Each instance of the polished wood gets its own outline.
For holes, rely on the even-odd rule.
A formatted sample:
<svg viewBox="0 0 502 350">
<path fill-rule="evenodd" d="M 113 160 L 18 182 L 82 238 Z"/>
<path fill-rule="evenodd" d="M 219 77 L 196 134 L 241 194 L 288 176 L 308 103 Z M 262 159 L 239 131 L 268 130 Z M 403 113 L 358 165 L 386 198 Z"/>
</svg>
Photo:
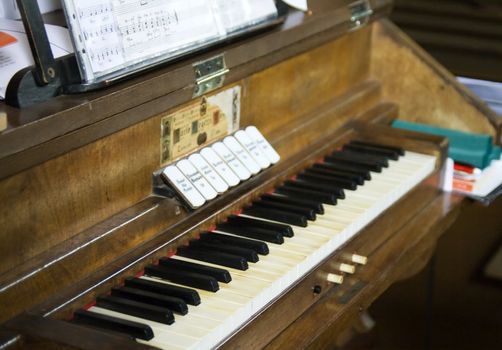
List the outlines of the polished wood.
<svg viewBox="0 0 502 350">
<path fill-rule="evenodd" d="M 225 88 L 238 84 L 242 87 L 241 126 L 257 125 L 281 155 L 280 162 L 197 210 L 190 211 L 174 198 L 158 196 L 152 193 L 152 174 L 160 168 L 160 120 L 162 116 L 200 101 L 192 100 L 191 63 L 197 58 L 191 58 L 104 91 L 82 95 L 61 97 L 39 108 L 17 111 L 3 105 L 9 116 L 10 129 L 0 136 L 0 141 L 10 145 L 0 155 L 0 223 L 1 227 L 0 302 L 2 309 L 0 320 L 12 330 L 37 341 L 64 347 L 90 348 L 102 341 L 108 342 L 101 333 L 68 323 L 74 311 L 93 301 L 96 297 L 182 245 L 313 163 L 321 157 L 352 139 L 373 140 L 436 156 L 438 160 L 433 175 L 295 285 L 222 346 L 229 348 L 269 348 L 326 344 L 392 283 L 418 271 L 432 252 L 437 239 L 459 213 L 463 202 L 459 198 L 437 191 L 447 150 L 447 141 L 440 137 L 393 129 L 389 125 L 395 117 L 500 136 L 502 124 L 472 95 L 456 83 L 454 78 L 389 22 L 381 20 L 360 29 L 348 32 L 348 10 L 337 2 L 320 0 L 312 2 L 313 15 L 293 11 L 283 27 L 197 57 L 225 51 L 231 68 Z M 348 252 L 369 256 L 368 264 L 361 268 L 338 289 L 324 279 Z M 79 345 L 57 330 L 66 330 L 76 338 L 84 337 L 95 340 Z M 387 1 L 381 0 L 377 8 L 375 20 L 386 11 Z M 314 285 L 322 286 L 320 295 L 311 292 Z M 363 281 L 362 287 L 353 292 L 354 283 Z M 302 330 L 308 331 L 309 336 L 299 340 Z M 332 23 L 334 14 L 344 15 Z M 14 128 L 10 118 L 18 121 Z"/>
<path fill-rule="evenodd" d="M 332 41 L 346 33 L 350 15 L 346 7 L 342 6 L 347 0 L 318 0 L 311 5 L 314 15 L 309 15 L 299 11 L 292 12 L 283 25 L 273 30 L 251 38 L 189 58 L 104 90 L 91 93 L 65 96 L 21 110 L 0 103 L 0 112 L 6 112 L 8 119 L 8 130 L 0 135 L 0 179 L 22 170 L 70 151 L 152 117 L 191 100 L 195 81 L 193 64 L 224 52 L 226 64 L 231 70 L 224 80 L 228 83 L 234 83 L 259 71 L 292 57 Z M 374 10 L 373 18 L 377 19 L 389 13 L 391 0 L 371 0 Z M 358 54 L 348 47 L 344 52 L 349 56 Z M 351 79 L 351 69 L 346 69 L 347 78 Z M 341 62 L 345 62 L 347 57 L 340 57 Z M 338 65 L 337 57 L 332 69 Z M 333 83 L 327 79 L 323 76 L 326 83 Z M 358 45 L 354 40 L 351 45 Z M 304 58 L 303 63 L 310 62 Z M 341 65 L 347 67 L 347 63 Z"/>
<path fill-rule="evenodd" d="M 432 123 L 439 126 L 478 133 L 490 134 L 500 143 L 502 132 L 502 119 L 477 98 L 466 88 L 457 83 L 455 77 L 439 64 L 427 53 L 388 20 L 383 20 L 375 25 L 373 33 L 373 44 L 375 48 L 372 52 L 372 75 L 382 83 L 382 91 L 385 99 L 398 103 L 400 107 L 400 118 L 423 123 Z"/>
<path fill-rule="evenodd" d="M 134 342 L 125 336 L 101 332 L 90 328 L 75 325 L 69 322 L 44 318 L 38 316 L 27 314 L 23 314 L 6 323 L 6 327 L 16 330 L 19 329 L 25 334 L 29 334 L 24 341 L 25 343 L 23 348 L 42 349 L 55 349 L 64 350 L 68 349 L 95 350 L 98 345 L 100 349 L 151 350 L 156 348 Z"/>
<path fill-rule="evenodd" d="M 134 205 L 152 194 L 152 173 L 160 168 L 160 114 L 154 117 L 85 146 L 10 177 L 0 182 L 0 201 L 11 205 L 0 207 L 0 223 L 5 224 L 3 234 L 11 242 L 0 247 L 0 253 L 4 257 L 0 269 L 0 273 L 14 269 L 23 262 L 32 259 L 64 242 L 71 240 L 79 233 Z M 348 67 L 350 62 L 356 64 L 359 54 L 363 55 L 366 49 L 352 42 L 365 41 L 372 34 L 366 30 L 299 56 L 250 77 L 243 82 L 242 125 L 255 125 L 270 137 L 280 153 L 286 158 L 314 140 L 324 127 L 338 127 L 352 115 L 361 113 L 366 107 L 377 100 L 379 92 L 378 82 L 360 82 L 367 73 L 367 69 L 355 70 L 349 75 L 345 72 L 344 79 L 326 80 L 321 84 L 312 84 L 307 80 L 311 77 L 320 79 L 324 71 L 317 69 L 308 76 L 299 74 L 293 85 L 289 81 L 290 74 L 303 62 L 307 62 L 317 57 L 316 64 L 331 67 L 333 60 L 343 67 Z M 252 102 L 255 93 L 262 97 L 259 86 L 273 85 L 267 82 L 276 82 L 288 87 L 295 87 L 296 98 L 300 99 L 300 91 L 307 99 L 305 110 L 310 108 L 312 117 L 301 119 L 303 111 L 292 111 L 286 101 L 293 96 L 289 93 L 275 96 L 269 103 L 257 104 Z M 268 120 L 283 120 L 272 115 L 286 115 L 292 127 L 286 133 L 279 123 L 274 124 L 274 133 L 268 130 Z M 12 283 L 15 271 L 6 276 L 0 276 L 0 282 L 5 285 Z M 291 132 L 299 134 L 301 129 L 306 130 L 297 143 L 290 143 Z M 331 52 L 352 51 L 348 57 L 337 57 Z M 337 97 L 328 102 L 328 92 L 338 92 Z M 333 74 L 337 68 L 333 66 L 328 73 Z M 325 97 L 317 101 L 317 95 Z M 354 83 L 353 87 L 348 86 L 350 82 Z M 361 64 L 367 65 L 361 58 Z"/>
</svg>

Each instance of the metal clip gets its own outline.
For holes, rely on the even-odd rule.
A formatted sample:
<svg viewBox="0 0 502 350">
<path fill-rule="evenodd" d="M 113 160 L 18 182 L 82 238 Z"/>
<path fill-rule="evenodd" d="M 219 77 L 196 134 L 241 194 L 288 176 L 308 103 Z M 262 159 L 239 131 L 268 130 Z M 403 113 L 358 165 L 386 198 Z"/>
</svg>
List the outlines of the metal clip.
<svg viewBox="0 0 502 350">
<path fill-rule="evenodd" d="M 193 98 L 199 97 L 222 86 L 225 80 L 225 76 L 229 71 L 226 65 L 223 54 L 217 56 L 201 62 L 199 62 L 193 65 L 195 74 L 195 86 L 193 94 Z"/>
<path fill-rule="evenodd" d="M 350 26 L 349 30 L 352 31 L 356 30 L 364 26 L 369 22 L 370 18 L 374 11 L 371 7 L 369 0 L 360 0 L 349 4 L 349 9 L 351 17 L 350 18 Z"/>
</svg>

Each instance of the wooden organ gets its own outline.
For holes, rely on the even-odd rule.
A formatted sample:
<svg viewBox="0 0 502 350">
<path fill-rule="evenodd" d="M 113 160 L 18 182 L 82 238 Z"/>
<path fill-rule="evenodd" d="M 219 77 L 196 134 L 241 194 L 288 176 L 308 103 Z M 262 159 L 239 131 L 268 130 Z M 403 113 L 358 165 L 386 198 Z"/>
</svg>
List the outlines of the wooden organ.
<svg viewBox="0 0 502 350">
<path fill-rule="evenodd" d="M 399 196 L 347 240 L 312 264 L 311 269 L 299 275 L 227 334 L 212 343 L 189 343 L 201 348 L 203 344 L 224 348 L 326 348 L 355 321 L 388 286 L 419 271 L 427 262 L 439 237 L 454 221 L 465 204 L 461 197 L 438 190 L 448 143 L 446 139 L 392 129 L 388 124 L 398 118 L 493 135 L 500 143 L 502 121 L 458 83 L 456 79 L 385 18 L 392 4 L 386 0 L 370 0 L 371 16 L 354 19 L 354 4 L 347 1 L 310 0 L 311 14 L 291 11 L 282 26 L 180 61 L 102 91 L 65 96 L 23 110 L 0 104 L 8 119 L 8 129 L 0 134 L 0 220 L 2 227 L 0 297 L 2 327 L 0 340 L 5 348 L 112 349 L 147 349 L 160 343 L 137 342 L 121 333 L 74 322 L 76 313 L 95 307 L 95 301 L 164 258 L 194 244 L 201 236 L 225 223 L 231 215 L 237 215 L 268 193 L 273 192 L 334 151 L 356 140 L 435 157 L 428 175 Z M 259 128 L 281 156 L 281 161 L 196 210 L 190 210 L 168 192 L 155 190 L 158 170 L 178 160 L 162 158 L 162 119 L 167 115 L 201 104 L 201 97 L 194 97 L 194 63 L 223 54 L 229 70 L 223 87 L 207 94 L 206 98 L 237 85 L 241 89 L 240 128 L 253 125 Z M 169 334 L 168 348 L 183 348 L 185 343 Z M 203 140 L 180 157 L 211 144 Z M 339 270 L 342 263 L 356 268 L 349 273 Z M 207 324 L 216 322 L 210 317 Z"/>
</svg>

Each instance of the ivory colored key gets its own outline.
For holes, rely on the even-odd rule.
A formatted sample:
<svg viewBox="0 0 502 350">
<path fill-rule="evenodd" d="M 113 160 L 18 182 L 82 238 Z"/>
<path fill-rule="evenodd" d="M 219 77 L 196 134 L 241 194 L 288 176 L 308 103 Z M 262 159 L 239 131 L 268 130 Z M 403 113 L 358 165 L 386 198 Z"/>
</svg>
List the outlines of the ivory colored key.
<svg viewBox="0 0 502 350">
<path fill-rule="evenodd" d="M 251 173 L 233 153 L 221 142 L 217 142 L 210 147 L 220 156 L 239 178 L 241 180 L 246 180 L 251 177 Z"/>
<path fill-rule="evenodd" d="M 271 164 L 270 160 L 266 156 L 261 150 L 257 143 L 252 139 L 248 136 L 246 132 L 242 130 L 238 130 L 234 135 L 235 137 L 244 147 L 251 155 L 261 167 L 263 169 L 268 168 Z"/>
<path fill-rule="evenodd" d="M 223 142 L 252 174 L 257 174 L 261 171 L 261 167 L 258 164 L 246 150 L 242 146 L 233 136 L 227 136 L 223 141 Z"/>
<path fill-rule="evenodd" d="M 336 263 L 335 266 L 339 271 L 350 274 L 354 274 L 356 269 L 354 265 L 352 265 L 344 263 Z"/>
<path fill-rule="evenodd" d="M 176 165 L 180 171 L 184 174 L 197 189 L 202 196 L 207 200 L 214 199 L 217 195 L 217 193 L 202 174 L 192 165 L 190 161 L 186 159 L 179 161 Z"/>
<path fill-rule="evenodd" d="M 107 315 L 149 325 L 152 329 L 154 333 L 154 338 L 149 341 L 140 341 L 149 344 L 163 344 L 163 346 L 169 344 L 171 348 L 182 349 L 195 349 L 200 340 L 197 338 L 173 332 L 167 327 L 164 326 L 160 323 L 140 318 L 97 307 L 91 307 L 88 311 L 100 314 Z"/>
<path fill-rule="evenodd" d="M 342 284 L 344 279 L 342 275 L 340 275 L 332 273 L 328 273 L 326 279 L 329 282 L 336 284 Z"/>
<path fill-rule="evenodd" d="M 276 164 L 280 160 L 280 156 L 255 126 L 248 126 L 245 130 L 250 139 L 254 140 L 265 156 L 269 159 L 272 164 Z"/>
<path fill-rule="evenodd" d="M 200 150 L 201 156 L 208 162 L 227 184 L 229 187 L 235 186 L 241 182 L 239 178 L 222 159 L 218 156 L 214 150 L 209 147 Z"/>
<path fill-rule="evenodd" d="M 356 254 L 351 254 L 350 257 L 350 261 L 352 261 L 354 263 L 361 265 L 366 265 L 368 260 L 369 259 L 365 256 L 360 255 Z"/>
<path fill-rule="evenodd" d="M 192 164 L 205 178 L 217 192 L 221 194 L 228 190 L 229 186 L 204 158 L 199 154 L 193 154 L 188 157 L 188 159 Z"/>
<path fill-rule="evenodd" d="M 162 177 L 172 186 L 177 190 L 177 191 L 190 206 L 195 209 L 203 205 L 206 201 L 205 199 L 191 183 L 176 166 L 170 166 L 166 167 L 162 173 Z"/>
</svg>

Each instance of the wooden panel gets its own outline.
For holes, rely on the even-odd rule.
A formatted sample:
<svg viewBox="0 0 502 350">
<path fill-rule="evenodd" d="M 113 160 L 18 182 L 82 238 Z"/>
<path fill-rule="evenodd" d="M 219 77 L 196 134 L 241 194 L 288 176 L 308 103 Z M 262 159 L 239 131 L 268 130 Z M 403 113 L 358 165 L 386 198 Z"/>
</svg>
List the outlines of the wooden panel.
<svg viewBox="0 0 502 350">
<path fill-rule="evenodd" d="M 388 21 L 384 20 L 374 24 L 371 75 L 381 81 L 383 97 L 400 105 L 400 118 L 411 121 L 434 124 L 440 126 L 465 131 L 490 134 L 499 142 L 502 128 L 502 120 L 467 89 L 457 83 L 454 76 L 443 68 L 396 27 Z"/>
<path fill-rule="evenodd" d="M 355 86 L 367 79 L 369 71 L 369 50 L 371 35 L 371 27 L 347 35 L 337 40 L 289 60 L 287 65 L 281 65 L 282 70 L 274 66 L 252 76 L 246 84 L 246 93 L 253 97 L 246 100 L 247 104 L 243 104 L 244 117 L 244 124 L 254 124 L 266 134 L 276 130 L 285 129 L 288 125 L 312 110 L 313 108 L 327 103 L 351 86 Z"/>
<path fill-rule="evenodd" d="M 14 268 L 29 258 L 70 237 L 82 230 L 137 202 L 150 193 L 153 166 L 159 162 L 159 145 L 152 136 L 160 134 L 157 119 L 151 119 L 101 140 L 4 180 L 0 184 L 0 222 L 2 226 L 2 243 L 0 250 L 2 261 L 0 272 Z"/>
<path fill-rule="evenodd" d="M 151 174 L 159 168 L 160 116 L 156 116 L 105 138 L 6 179 L 0 182 L 0 201 L 11 205 L 0 207 L 0 223 L 4 228 L 2 235 L 11 243 L 1 245 L 0 253 L 3 257 L 0 273 L 16 267 L 24 261 L 71 237 L 81 231 L 140 201 L 151 193 Z M 242 125 L 256 124 L 266 134 L 275 129 L 279 134 L 286 123 L 298 120 L 304 113 L 314 109 L 355 86 L 367 76 L 369 60 L 366 47 L 372 32 L 364 30 L 281 63 L 243 81 Z M 288 105 L 291 98 L 298 100 L 297 108 L 301 102 L 308 101 L 304 107 L 293 109 Z M 264 91 L 268 92 L 277 91 L 274 95 L 264 95 Z M 296 79 L 291 80 L 292 73 Z"/>
</svg>

